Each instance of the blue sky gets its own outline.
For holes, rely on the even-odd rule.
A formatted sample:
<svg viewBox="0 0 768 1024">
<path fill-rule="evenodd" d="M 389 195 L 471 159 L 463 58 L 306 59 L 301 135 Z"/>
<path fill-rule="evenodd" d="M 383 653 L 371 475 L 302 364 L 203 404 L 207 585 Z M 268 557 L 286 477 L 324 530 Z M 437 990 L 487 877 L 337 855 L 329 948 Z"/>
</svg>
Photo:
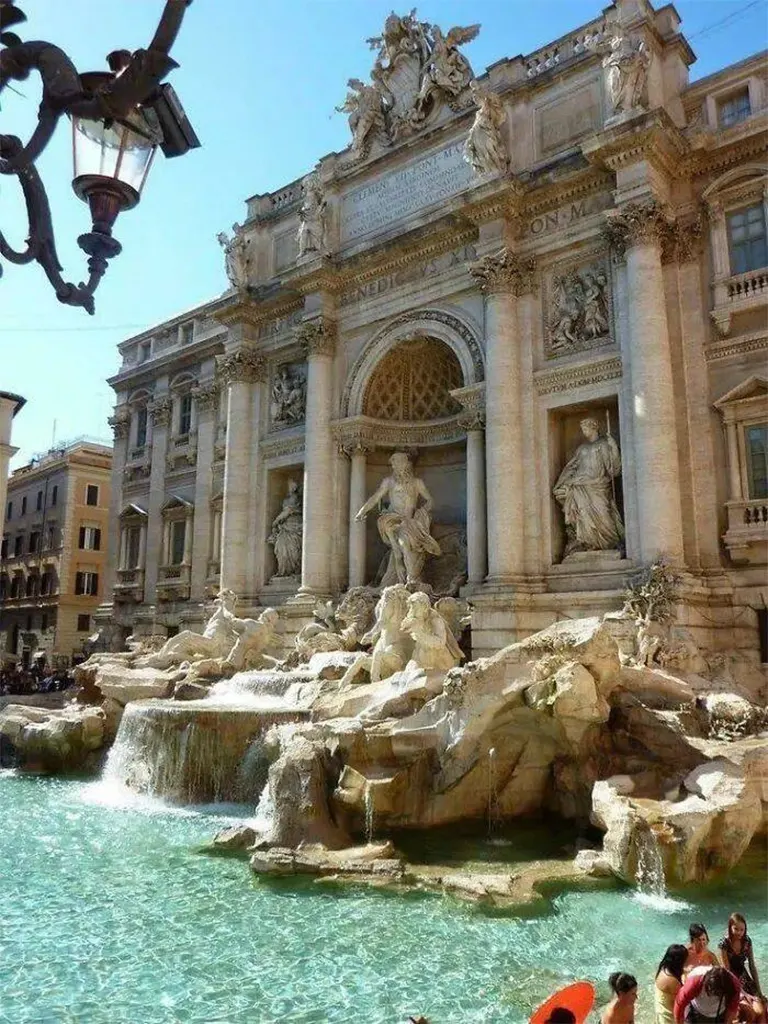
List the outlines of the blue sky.
<svg viewBox="0 0 768 1024">
<path fill-rule="evenodd" d="M 115 233 L 123 245 L 96 294 L 96 316 L 58 304 L 38 265 L 17 268 L 4 261 L 0 289 L 0 389 L 20 392 L 29 402 L 14 421 L 15 466 L 50 446 L 54 430 L 57 442 L 82 434 L 110 437 L 106 422 L 112 407 L 112 393 L 105 381 L 117 368 L 117 341 L 218 295 L 226 284 L 216 233 L 243 218 L 246 197 L 274 189 L 308 171 L 323 154 L 344 148 L 349 139 L 345 116 L 333 112 L 344 97 L 347 77 L 367 78 L 373 58 L 364 40 L 379 33 L 393 0 L 193 0 L 173 54 L 182 67 L 170 76 L 204 147 L 172 162 L 158 155 L 139 208 L 118 218 Z M 600 14 L 599 0 L 428 0 L 418 5 L 419 17 L 445 27 L 482 23 L 480 35 L 465 50 L 477 74 L 500 58 L 528 53 Z M 147 45 L 163 5 L 155 0 L 19 0 L 29 19 L 22 29 L 23 39 L 46 39 L 66 49 L 80 71 L 100 69 L 109 50 Z M 676 6 L 698 59 L 690 72 L 694 80 L 767 46 L 768 0 L 678 0 Z M 63 123 L 38 164 L 47 185 L 65 277 L 78 283 L 85 275 L 85 259 L 75 238 L 89 228 L 87 209 L 72 193 L 69 126 Z M 3 93 L 2 130 L 28 137 L 36 115 L 40 88 L 31 80 L 16 84 L 22 96 Z M 20 247 L 27 229 L 22 200 L 13 179 L 0 180 L 0 224 L 10 242 Z"/>
</svg>

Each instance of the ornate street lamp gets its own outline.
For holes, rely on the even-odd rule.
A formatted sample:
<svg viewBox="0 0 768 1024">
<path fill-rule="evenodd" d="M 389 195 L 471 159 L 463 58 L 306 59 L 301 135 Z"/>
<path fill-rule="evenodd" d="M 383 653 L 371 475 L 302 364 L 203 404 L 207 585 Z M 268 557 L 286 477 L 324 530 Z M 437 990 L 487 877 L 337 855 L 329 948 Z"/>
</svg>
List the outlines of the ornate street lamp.
<svg viewBox="0 0 768 1024">
<path fill-rule="evenodd" d="M 14 251 L 0 231 L 0 254 L 16 265 L 37 261 L 43 268 L 60 301 L 94 312 L 94 294 L 111 258 L 121 253 L 120 243 L 111 235 L 116 215 L 137 205 L 158 145 L 167 157 L 179 156 L 200 144 L 171 86 L 160 82 L 177 64 L 169 55 L 190 0 L 167 0 L 155 35 L 146 50 L 116 51 L 107 57 L 109 71 L 79 74 L 68 56 L 58 47 L 43 41 L 22 42 L 10 28 L 27 19 L 13 0 L 0 0 L 0 76 L 0 94 L 10 80 L 24 80 L 33 69 L 40 74 L 44 88 L 36 127 L 25 145 L 17 136 L 0 134 L 0 174 L 17 176 L 26 202 L 29 226 L 26 250 Z M 89 281 L 76 286 L 62 279 L 47 194 L 35 164 L 64 113 L 71 119 L 74 167 L 73 190 L 89 205 L 93 228 L 78 238 L 79 247 L 88 255 Z"/>
</svg>

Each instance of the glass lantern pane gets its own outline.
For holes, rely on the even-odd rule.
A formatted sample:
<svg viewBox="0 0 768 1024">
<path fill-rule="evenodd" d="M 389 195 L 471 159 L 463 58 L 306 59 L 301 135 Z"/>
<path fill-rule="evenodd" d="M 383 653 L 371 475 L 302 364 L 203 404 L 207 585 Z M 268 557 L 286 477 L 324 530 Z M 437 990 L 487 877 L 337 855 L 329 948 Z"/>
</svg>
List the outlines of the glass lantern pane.
<svg viewBox="0 0 768 1024">
<path fill-rule="evenodd" d="M 154 141 L 140 134 L 123 124 L 115 122 L 107 128 L 104 122 L 73 118 L 74 176 L 93 175 L 115 178 L 129 185 L 140 194 L 155 147 Z"/>
</svg>

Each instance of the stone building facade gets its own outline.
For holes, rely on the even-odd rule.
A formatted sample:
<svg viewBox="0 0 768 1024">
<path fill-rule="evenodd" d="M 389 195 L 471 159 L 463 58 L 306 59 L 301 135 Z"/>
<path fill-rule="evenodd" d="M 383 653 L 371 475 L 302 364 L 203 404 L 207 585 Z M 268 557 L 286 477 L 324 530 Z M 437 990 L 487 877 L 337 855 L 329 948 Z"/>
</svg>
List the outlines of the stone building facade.
<svg viewBox="0 0 768 1024">
<path fill-rule="evenodd" d="M 222 584 L 236 590 L 245 608 L 281 604 L 283 622 L 306 618 L 317 598 L 383 579 L 388 549 L 374 516 L 355 516 L 388 472 L 392 452 L 406 452 L 430 495 L 429 528 L 441 554 L 427 557 L 423 576 L 436 592 L 459 589 L 472 600 L 472 651 L 483 655 L 556 620 L 620 608 L 623 587 L 632 571 L 662 557 L 681 571 L 679 620 L 710 650 L 738 648 L 765 662 L 765 587 L 768 538 L 766 463 L 768 308 L 766 233 L 768 102 L 764 53 L 689 85 L 692 52 L 671 4 L 656 10 L 644 0 L 618 0 L 592 21 L 529 56 L 499 61 L 477 78 L 460 50 L 478 27 L 441 32 L 409 15 L 386 20 L 370 84 L 352 80 L 345 104 L 352 136 L 348 150 L 323 157 L 308 177 L 247 201 L 247 218 L 231 238 L 220 234 L 231 288 L 221 297 L 119 345 L 123 363 L 111 382 L 116 394 L 113 478 L 114 606 L 104 610 L 126 631 L 171 630 L 202 620 L 201 604 Z"/>
<path fill-rule="evenodd" d="M 18 659 L 25 664 L 44 653 L 48 667 L 65 667 L 83 657 L 84 645 L 94 630 L 94 611 L 104 603 L 108 528 L 112 478 L 112 447 L 80 439 L 50 450 L 13 472 L 8 481 L 2 549 L 0 556 L 0 659 Z"/>
</svg>

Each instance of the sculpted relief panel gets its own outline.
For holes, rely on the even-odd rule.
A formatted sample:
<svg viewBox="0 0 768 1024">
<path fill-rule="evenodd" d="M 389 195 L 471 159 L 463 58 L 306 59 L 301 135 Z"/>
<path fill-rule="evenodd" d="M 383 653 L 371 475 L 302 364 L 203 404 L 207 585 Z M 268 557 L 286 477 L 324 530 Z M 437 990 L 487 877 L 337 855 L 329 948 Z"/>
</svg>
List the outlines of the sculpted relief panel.
<svg viewBox="0 0 768 1024">
<path fill-rule="evenodd" d="M 611 341 L 612 323 L 610 296 L 610 270 L 607 258 L 601 257 L 591 262 L 554 269 L 548 282 L 546 306 L 545 355 L 550 359 L 606 344 Z"/>
<path fill-rule="evenodd" d="M 273 429 L 282 429 L 304 421 L 306 406 L 306 365 L 302 363 L 286 363 L 276 368 L 271 387 L 270 410 L 270 418 Z"/>
</svg>

